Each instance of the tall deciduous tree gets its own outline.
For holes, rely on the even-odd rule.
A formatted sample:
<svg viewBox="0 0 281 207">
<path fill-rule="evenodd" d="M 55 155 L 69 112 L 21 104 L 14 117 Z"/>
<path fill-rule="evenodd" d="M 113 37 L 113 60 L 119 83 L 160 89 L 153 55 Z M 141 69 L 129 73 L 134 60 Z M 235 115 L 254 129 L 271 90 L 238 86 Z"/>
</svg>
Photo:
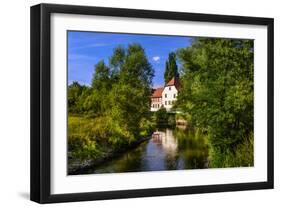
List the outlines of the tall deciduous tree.
<svg viewBox="0 0 281 207">
<path fill-rule="evenodd" d="M 141 121 L 143 118 L 145 119 L 149 111 L 150 103 L 150 90 L 154 73 L 154 71 L 146 56 L 144 49 L 138 44 L 129 44 L 126 54 L 123 59 L 118 61 L 121 62 L 119 76 L 118 81 L 111 92 L 112 101 L 114 104 L 112 108 L 111 114 L 115 117 L 115 120 L 119 120 L 121 124 L 126 127 L 126 130 L 132 134 L 132 137 L 135 137 L 139 134 Z"/>
<path fill-rule="evenodd" d="M 111 117 L 106 120 L 112 120 L 111 130 L 116 127 L 118 132 L 114 135 L 116 140 L 122 136 L 124 136 L 129 139 L 135 139 L 139 137 L 141 129 L 142 121 L 148 119 L 150 107 L 150 99 L 152 83 L 152 79 L 154 75 L 154 71 L 146 56 L 144 48 L 138 44 L 131 44 L 126 48 L 118 47 L 113 50 L 113 54 L 109 59 L 109 66 L 106 65 L 104 61 L 101 61 L 96 64 L 92 80 L 91 87 L 83 93 L 79 92 L 80 97 L 81 95 L 80 101 L 72 101 L 71 97 L 69 97 L 69 102 L 77 105 L 82 110 L 71 111 L 77 113 L 81 113 L 81 112 L 94 118 L 105 117 Z M 74 95 L 81 85 L 78 86 L 71 90 Z"/>
<path fill-rule="evenodd" d="M 228 154 L 234 155 L 242 143 L 250 143 L 247 139 L 252 138 L 253 128 L 253 89 L 254 85 L 253 80 L 253 40 L 247 40 L 218 39 L 206 38 L 200 38 L 195 41 L 191 47 L 179 50 L 178 53 L 183 66 L 182 87 L 178 97 L 178 105 L 183 111 L 191 116 L 191 122 L 195 125 L 207 131 L 209 136 L 213 154 L 213 165 L 221 167 L 230 165 Z M 252 164 L 243 162 L 235 165 L 246 166 Z M 252 150 L 249 145 L 248 151 Z M 253 154 L 250 154 L 250 161 Z"/>
<path fill-rule="evenodd" d="M 125 48 L 121 46 L 114 48 L 113 53 L 109 60 L 110 66 L 112 69 L 111 73 L 113 80 L 114 78 L 116 79 L 120 71 L 121 67 L 124 63 L 126 52 Z"/>
<path fill-rule="evenodd" d="M 95 71 L 93 75 L 92 82 L 92 87 L 97 90 L 104 90 L 102 89 L 108 90 L 110 86 L 110 71 L 109 66 L 108 68 L 104 62 L 105 61 L 99 61 L 95 66 Z"/>
<path fill-rule="evenodd" d="M 88 87 L 84 86 L 83 86 L 76 81 L 75 81 L 70 85 L 68 87 L 68 110 L 71 112 L 77 113 L 81 112 L 81 109 L 79 105 L 79 101 L 81 97 L 81 96 L 86 89 Z"/>
</svg>

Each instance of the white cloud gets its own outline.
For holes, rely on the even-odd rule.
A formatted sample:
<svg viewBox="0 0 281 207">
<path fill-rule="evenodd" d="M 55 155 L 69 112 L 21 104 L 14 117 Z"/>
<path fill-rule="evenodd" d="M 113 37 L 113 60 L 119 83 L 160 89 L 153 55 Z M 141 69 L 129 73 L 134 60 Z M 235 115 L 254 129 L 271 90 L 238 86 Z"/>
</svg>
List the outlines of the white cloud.
<svg viewBox="0 0 281 207">
<path fill-rule="evenodd" d="M 159 62 L 160 58 L 159 56 L 155 56 L 152 58 L 155 62 Z"/>
<path fill-rule="evenodd" d="M 101 43 L 95 43 L 91 44 L 86 44 L 81 46 L 70 48 L 74 50 L 81 49 L 93 48 L 102 47 L 108 46 L 111 44 Z"/>
<path fill-rule="evenodd" d="M 110 44 L 102 43 L 95 43 L 88 46 L 91 47 L 100 47 L 107 46 Z"/>
</svg>

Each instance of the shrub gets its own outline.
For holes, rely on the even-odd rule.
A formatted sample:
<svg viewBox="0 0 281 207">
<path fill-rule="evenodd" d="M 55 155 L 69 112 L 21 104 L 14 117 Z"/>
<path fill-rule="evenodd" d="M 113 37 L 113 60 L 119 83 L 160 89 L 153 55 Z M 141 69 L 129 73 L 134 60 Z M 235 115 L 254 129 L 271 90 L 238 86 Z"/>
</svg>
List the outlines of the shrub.
<svg viewBox="0 0 281 207">
<path fill-rule="evenodd" d="M 229 149 L 223 150 L 219 150 L 221 149 L 211 146 L 210 149 L 210 153 L 211 167 L 215 168 L 222 167 L 246 167 L 253 166 L 254 164 L 254 147 L 253 143 L 254 143 L 253 133 L 251 133 L 248 137 L 243 139 L 244 141 L 240 144 L 238 144 L 236 148 L 231 150 Z"/>
<path fill-rule="evenodd" d="M 167 112 L 165 107 L 164 109 L 163 105 L 155 114 L 156 120 L 155 120 L 158 126 L 165 125 L 167 125 L 168 119 L 168 117 Z"/>
</svg>

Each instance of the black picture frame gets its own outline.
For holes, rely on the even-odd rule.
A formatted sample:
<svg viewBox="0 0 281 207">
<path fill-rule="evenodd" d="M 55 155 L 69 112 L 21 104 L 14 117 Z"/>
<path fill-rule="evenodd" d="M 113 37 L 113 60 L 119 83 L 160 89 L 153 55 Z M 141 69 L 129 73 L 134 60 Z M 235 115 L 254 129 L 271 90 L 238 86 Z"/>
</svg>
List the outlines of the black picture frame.
<svg viewBox="0 0 281 207">
<path fill-rule="evenodd" d="M 40 4 L 31 7 L 31 34 L 30 38 L 31 46 L 31 136 L 31 144 L 30 159 L 31 163 L 30 184 L 30 200 L 41 203 L 80 201 L 127 198 L 153 196 L 159 196 L 187 194 L 249 190 L 262 189 L 271 189 L 274 185 L 274 156 L 273 137 L 274 107 L 273 103 L 274 89 L 273 67 L 274 26 L 274 20 L 271 18 L 267 18 L 203 14 L 145 10 L 80 6 L 65 5 L 45 4 Z M 256 25 L 260 25 L 267 26 L 267 41 L 268 46 L 267 51 L 267 72 L 268 76 L 267 89 L 267 102 L 268 106 L 267 111 L 268 116 L 267 123 L 267 181 L 263 182 L 255 182 L 232 184 L 226 184 L 180 187 L 176 187 L 144 189 L 98 192 L 91 192 L 68 194 L 51 194 L 51 177 L 50 172 L 51 168 L 50 153 L 51 146 L 50 139 L 51 120 L 50 107 L 51 94 L 50 87 L 51 74 L 50 73 L 50 34 L 51 30 L 50 23 L 50 15 L 53 13 L 61 13 L 91 15 L 122 17 L 145 18 L 169 20 L 175 20 L 214 23 L 226 23 Z"/>
</svg>

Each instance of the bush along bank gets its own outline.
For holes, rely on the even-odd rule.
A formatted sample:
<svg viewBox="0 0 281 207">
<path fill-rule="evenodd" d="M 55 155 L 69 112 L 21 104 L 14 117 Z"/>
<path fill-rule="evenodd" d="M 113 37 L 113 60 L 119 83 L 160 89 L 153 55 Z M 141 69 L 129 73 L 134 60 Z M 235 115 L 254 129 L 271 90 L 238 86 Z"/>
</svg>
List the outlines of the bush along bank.
<svg viewBox="0 0 281 207">
<path fill-rule="evenodd" d="M 69 116 L 68 121 L 68 175 L 80 174 L 84 171 L 90 168 L 93 169 L 97 166 L 127 151 L 136 147 L 143 142 L 151 138 L 151 136 L 153 129 L 153 125 L 149 122 L 142 126 L 142 130 L 138 138 L 126 137 L 126 133 L 117 127 L 111 126 L 114 125 L 110 119 L 105 118 L 101 119 L 99 118 L 97 119 L 87 118 L 76 116 Z"/>
</svg>

